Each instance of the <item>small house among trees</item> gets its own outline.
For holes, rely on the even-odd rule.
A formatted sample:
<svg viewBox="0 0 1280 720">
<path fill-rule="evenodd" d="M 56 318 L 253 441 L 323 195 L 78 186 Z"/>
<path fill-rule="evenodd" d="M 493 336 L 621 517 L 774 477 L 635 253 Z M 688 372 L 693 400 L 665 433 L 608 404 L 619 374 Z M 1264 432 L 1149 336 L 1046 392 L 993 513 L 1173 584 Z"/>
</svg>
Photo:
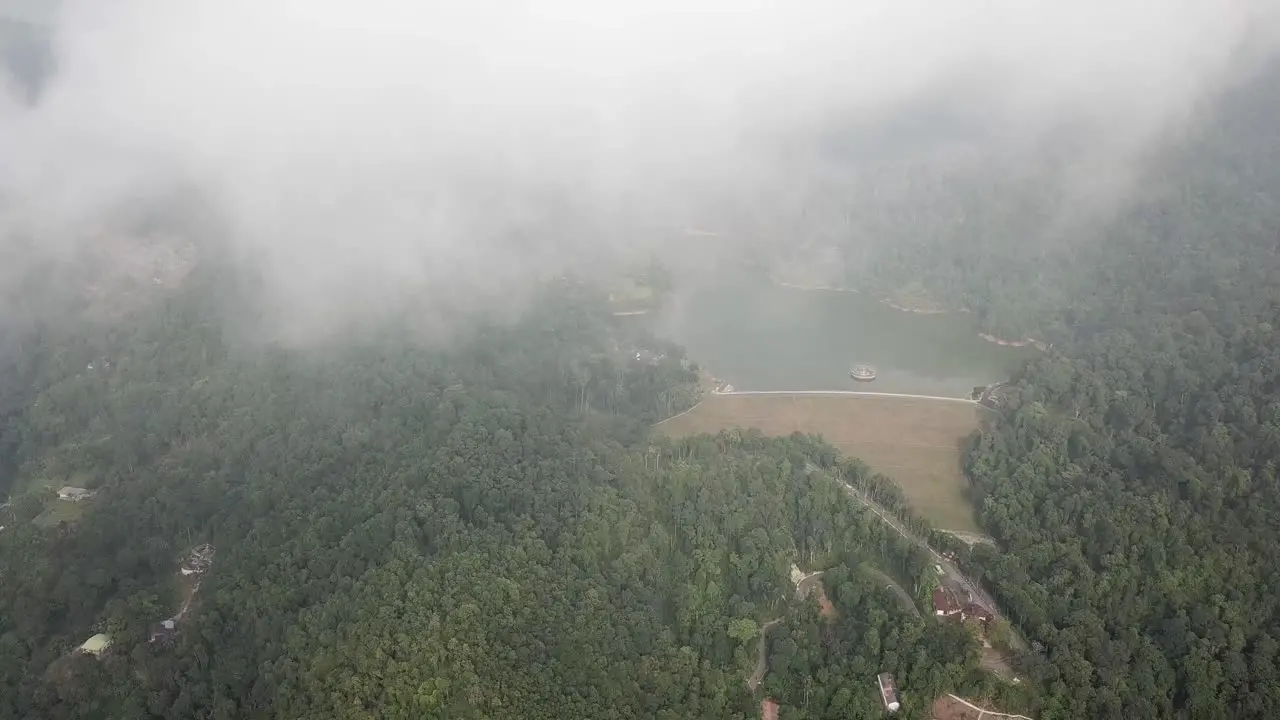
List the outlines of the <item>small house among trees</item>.
<svg viewBox="0 0 1280 720">
<path fill-rule="evenodd" d="M 153 624 L 151 627 L 149 635 L 149 643 L 167 643 L 171 641 L 177 633 L 176 621 L 172 618 Z"/>
<path fill-rule="evenodd" d="M 990 622 L 994 617 L 993 613 L 986 608 L 976 603 L 970 602 L 961 611 L 961 615 L 964 620 L 972 619 L 976 620 L 984 625 Z"/>
<path fill-rule="evenodd" d="M 939 617 L 951 617 L 961 613 L 961 606 L 950 590 L 942 585 L 934 589 L 932 596 L 935 611 L 935 615 Z"/>
<path fill-rule="evenodd" d="M 972 619 L 976 620 L 984 625 L 992 620 L 994 616 L 990 610 L 974 601 L 972 597 L 963 603 L 950 588 L 941 586 L 934 589 L 933 594 L 933 602 L 936 616 L 948 618 L 956 617 L 961 621 Z"/>
<path fill-rule="evenodd" d="M 883 704 L 888 712 L 892 713 L 900 710 L 900 704 L 893 676 L 888 673 L 882 673 L 877 676 L 878 685 Z"/>
<path fill-rule="evenodd" d="M 210 543 L 204 543 L 194 548 L 181 566 L 180 570 L 182 575 L 187 576 L 195 574 L 202 575 L 211 567 L 215 552 L 215 548 Z"/>
<path fill-rule="evenodd" d="M 96 492 L 83 488 L 69 486 L 65 486 L 58 490 L 58 496 L 61 500 L 73 502 L 78 502 L 92 497 Z"/>
</svg>

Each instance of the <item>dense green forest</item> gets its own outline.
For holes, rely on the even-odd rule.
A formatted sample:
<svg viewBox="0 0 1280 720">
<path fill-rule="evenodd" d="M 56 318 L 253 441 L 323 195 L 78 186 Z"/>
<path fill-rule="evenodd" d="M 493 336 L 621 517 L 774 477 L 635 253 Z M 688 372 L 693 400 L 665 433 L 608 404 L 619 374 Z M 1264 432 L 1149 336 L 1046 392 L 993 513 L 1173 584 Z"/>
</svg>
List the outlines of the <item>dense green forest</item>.
<svg viewBox="0 0 1280 720">
<path fill-rule="evenodd" d="M 1280 716 L 1280 550 L 1280 484 L 1280 357 L 1274 324 L 1280 307 L 1280 129 L 1280 75 L 1273 73 L 1232 93 L 1202 137 L 1161 162 L 1143 199 L 1109 227 L 1109 242 L 1095 252 L 1097 273 L 1060 315 L 1062 329 L 1053 352 L 1032 363 L 1019 375 L 1006 416 L 977 440 L 968 457 L 968 470 L 981 499 L 981 521 L 1002 542 L 1004 553 L 976 552 L 972 560 L 1024 631 L 1044 649 L 1035 673 L 1047 696 L 1044 717 L 1146 718 L 1167 717 L 1228 718 Z"/>
<path fill-rule="evenodd" d="M 303 351 L 234 339 L 224 276 L 210 267 L 197 271 L 183 288 L 110 326 L 31 318 L 13 374 L 35 390 L 5 396 L 3 447 L 14 498 L 0 542 L 0 718 L 106 718 L 743 717 L 757 714 L 759 699 L 744 683 L 756 663 L 761 624 L 780 618 L 768 649 L 778 670 L 767 681 L 791 718 L 876 717 L 883 711 L 873 680 L 877 672 L 895 672 L 902 688 L 905 717 L 924 718 L 937 693 L 981 684 L 975 641 L 958 626 L 933 631 L 856 568 L 871 562 L 905 579 L 929 574 L 929 558 L 847 499 L 836 475 L 861 482 L 866 471 L 811 438 L 768 440 L 742 432 L 675 442 L 650 440 L 647 425 L 695 402 L 697 369 L 675 348 L 612 316 L 604 296 L 568 280 L 548 286 L 514 325 L 477 323 L 465 338 L 416 337 L 409 314 Z M 171 642 L 148 643 L 148 627 L 174 614 L 192 587 L 175 573 L 187 548 L 208 541 L 218 550 Z M 835 620 L 819 619 L 813 601 L 795 601 L 788 572 L 794 563 L 831 570 Z M 98 491 L 74 519 L 38 522 L 68 477 Z M 114 642 L 101 659 L 70 652 L 93 632 L 109 632 Z"/>
<path fill-rule="evenodd" d="M 861 485 L 925 535 L 894 486 L 814 438 L 767 439 L 742 431 L 675 441 L 652 437 L 649 425 L 698 401 L 698 367 L 677 347 L 612 314 L 620 301 L 571 279 L 546 284 L 515 321 L 463 316 L 447 338 L 425 332 L 412 311 L 391 315 L 304 346 L 278 345 L 244 330 L 255 286 L 210 254 L 181 285 L 153 291 L 152 301 L 104 318 L 89 312 L 75 291 L 84 279 L 4 262 L 0 327 L 0 570 L 0 718 L 739 718 L 756 716 L 762 696 L 777 698 L 786 719 L 882 717 L 875 673 L 896 675 L 906 718 L 925 718 L 940 692 L 967 692 L 1042 718 L 1280 718 L 1280 124 L 1280 70 L 1272 68 L 1205 106 L 1184 135 L 1144 162 L 1133 189 L 1116 208 L 1063 222 L 1071 145 L 965 155 L 975 118 L 907 129 L 890 138 L 846 133 L 816 147 L 839 171 L 795 192 L 795 203 L 760 203 L 739 222 L 803 228 L 794 254 L 835 252 L 829 280 L 890 296 L 904 293 L 972 311 L 981 330 L 1006 338 L 1038 337 L 1054 344 L 1015 375 L 1002 408 L 968 444 L 964 461 L 983 525 L 999 546 L 952 547 L 995 596 L 1031 649 L 1013 660 L 1022 685 L 1005 685 L 979 670 L 979 644 L 960 626 L 915 618 L 866 568 L 888 572 L 925 603 L 933 562 L 848 498 L 839 481 Z M 832 616 L 792 594 L 790 564 L 821 570 Z M 0 25 L 3 61 L 38 79 L 49 61 Z M 178 573 L 187 550 L 206 541 L 218 549 L 212 569 L 197 582 Z M 102 631 L 114 641 L 100 658 L 74 652 L 83 639 Z M 150 643 L 153 625 L 184 610 L 173 637 Z M 98 492 L 78 505 L 53 499 L 63 484 Z M 758 692 L 746 686 L 762 647 L 769 669 Z M 909 107 L 896 122 L 941 111 Z"/>
<path fill-rule="evenodd" d="M 817 227 L 797 254 L 837 247 L 839 282 L 888 295 L 907 287 L 922 289 L 944 304 L 973 310 L 982 330 L 1010 339 L 1030 335 L 1054 342 L 1053 349 L 1018 372 L 1006 408 L 973 440 L 965 459 L 983 524 L 1001 546 L 964 552 L 964 561 L 992 590 L 1035 649 L 1020 661 L 1042 692 L 1033 713 L 1042 718 L 1263 718 L 1280 716 L 1280 554 L 1274 540 L 1280 533 L 1280 358 L 1276 333 L 1280 304 L 1280 69 L 1273 66 L 1206 105 L 1191 128 L 1146 163 L 1131 196 L 1118 210 L 1063 230 L 1060 243 L 1037 242 L 1059 199 L 1053 186 L 1029 181 L 998 161 L 982 168 L 982 183 L 971 174 L 938 175 L 928 161 L 915 168 L 891 163 L 866 174 L 862 193 L 840 193 L 855 171 L 805 199 L 794 219 L 802 227 Z"/>
</svg>

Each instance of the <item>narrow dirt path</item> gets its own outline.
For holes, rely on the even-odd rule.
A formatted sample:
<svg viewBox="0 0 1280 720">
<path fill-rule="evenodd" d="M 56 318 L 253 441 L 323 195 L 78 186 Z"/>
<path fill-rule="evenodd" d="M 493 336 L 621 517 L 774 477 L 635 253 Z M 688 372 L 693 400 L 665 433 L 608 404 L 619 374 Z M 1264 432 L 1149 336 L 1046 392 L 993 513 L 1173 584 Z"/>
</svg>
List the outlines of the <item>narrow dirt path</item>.
<svg viewBox="0 0 1280 720">
<path fill-rule="evenodd" d="M 915 601 L 909 593 L 889 575 L 875 566 L 865 563 L 862 567 L 866 572 L 885 584 L 885 586 L 893 591 L 899 598 L 903 607 L 913 614 L 917 619 L 921 619 L 922 615 Z"/>
<path fill-rule="evenodd" d="M 775 618 L 775 619 L 765 623 L 761 626 L 760 637 L 758 644 L 758 659 L 754 670 L 746 682 L 753 693 L 761 683 L 767 671 L 767 637 L 768 631 L 782 620 L 782 618 Z"/>
<path fill-rule="evenodd" d="M 983 720 L 989 718 L 993 720 L 997 718 L 1011 718 L 1017 720 L 1034 720 L 1027 716 L 1016 714 L 1003 713 L 978 706 L 958 696 L 949 693 L 947 696 L 953 700 L 978 713 L 978 719 Z"/>
<path fill-rule="evenodd" d="M 172 619 L 176 621 L 180 620 L 188 613 L 201 585 L 201 580 L 197 579 L 186 593 L 185 599 L 182 603 L 178 612 Z"/>
<path fill-rule="evenodd" d="M 667 422 L 683 416 L 693 411 L 702 405 L 702 401 L 700 401 L 689 408 L 681 412 L 653 423 L 652 427 L 657 427 Z"/>
<path fill-rule="evenodd" d="M 796 583 L 795 600 L 802 600 L 816 589 L 819 595 L 819 603 L 822 608 L 822 615 L 829 618 L 833 612 L 831 604 L 827 598 L 820 582 L 825 571 L 815 571 L 800 578 Z M 767 634 L 769 630 L 780 622 L 783 618 L 779 617 L 762 624 L 758 644 L 758 659 L 754 670 L 747 680 L 747 684 L 753 692 L 758 688 L 767 672 Z"/>
</svg>

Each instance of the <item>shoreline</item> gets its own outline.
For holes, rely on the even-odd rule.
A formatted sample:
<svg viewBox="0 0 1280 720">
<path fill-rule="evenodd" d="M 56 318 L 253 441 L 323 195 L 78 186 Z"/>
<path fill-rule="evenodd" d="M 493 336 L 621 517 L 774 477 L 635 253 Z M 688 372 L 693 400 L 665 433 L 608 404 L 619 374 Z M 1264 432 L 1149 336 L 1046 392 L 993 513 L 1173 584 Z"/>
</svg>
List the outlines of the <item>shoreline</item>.
<svg viewBox="0 0 1280 720">
<path fill-rule="evenodd" d="M 1003 339 L 988 333 L 978 333 L 979 337 L 987 342 L 1001 346 L 1010 347 L 1025 347 L 1030 346 L 1042 351 L 1047 351 L 1048 345 L 1043 341 L 1028 337 L 1021 340 L 1009 340 Z"/>
<path fill-rule="evenodd" d="M 967 313 L 967 310 L 926 309 L 905 307 L 887 299 L 878 299 L 878 302 L 898 311 L 923 315 L 933 315 L 956 314 Z"/>
<path fill-rule="evenodd" d="M 778 286 L 801 291 L 815 291 L 838 292 L 870 295 L 875 301 L 898 311 L 923 315 L 939 315 L 957 313 L 969 313 L 967 309 L 914 308 L 901 305 L 886 297 L 881 297 L 853 288 L 819 285 L 804 285 L 782 281 L 772 274 L 768 276 L 772 283 Z"/>
<path fill-rule="evenodd" d="M 963 314 L 973 312 L 967 308 L 953 309 L 927 309 L 908 307 L 899 304 L 890 299 L 871 295 L 879 303 L 898 311 L 921 315 Z M 986 342 L 1005 347 L 1025 347 L 1030 346 L 1042 351 L 1047 351 L 1048 345 L 1043 341 L 1028 337 L 1020 340 L 1007 340 L 985 332 L 977 332 L 978 337 Z M 783 281 L 770 273 L 769 278 L 772 283 L 778 286 L 801 291 L 815 291 L 857 293 L 864 292 L 853 288 L 849 288 L 819 285 L 805 285 Z"/>
<path fill-rule="evenodd" d="M 775 275 L 769 275 L 770 281 L 775 285 L 792 289 L 807 291 L 823 291 L 853 293 L 861 293 L 858 289 L 829 286 L 813 286 L 796 284 L 780 280 Z"/>
</svg>

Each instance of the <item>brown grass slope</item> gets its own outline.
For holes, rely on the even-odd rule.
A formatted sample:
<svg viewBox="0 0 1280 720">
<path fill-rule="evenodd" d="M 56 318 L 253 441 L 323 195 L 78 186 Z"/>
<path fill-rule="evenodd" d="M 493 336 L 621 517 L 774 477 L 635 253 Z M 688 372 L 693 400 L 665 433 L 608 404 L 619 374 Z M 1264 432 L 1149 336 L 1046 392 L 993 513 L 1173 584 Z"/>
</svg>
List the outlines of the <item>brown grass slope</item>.
<svg viewBox="0 0 1280 720">
<path fill-rule="evenodd" d="M 657 430 L 674 438 L 736 427 L 757 429 L 768 436 L 785 436 L 795 432 L 817 434 L 847 455 L 859 458 L 876 471 L 895 479 L 916 511 L 940 529 L 979 532 L 967 494 L 968 484 L 961 471 L 961 448 L 966 437 L 979 426 L 981 409 L 964 403 L 913 398 L 840 395 L 710 395 L 694 410 L 659 425 Z"/>
</svg>

